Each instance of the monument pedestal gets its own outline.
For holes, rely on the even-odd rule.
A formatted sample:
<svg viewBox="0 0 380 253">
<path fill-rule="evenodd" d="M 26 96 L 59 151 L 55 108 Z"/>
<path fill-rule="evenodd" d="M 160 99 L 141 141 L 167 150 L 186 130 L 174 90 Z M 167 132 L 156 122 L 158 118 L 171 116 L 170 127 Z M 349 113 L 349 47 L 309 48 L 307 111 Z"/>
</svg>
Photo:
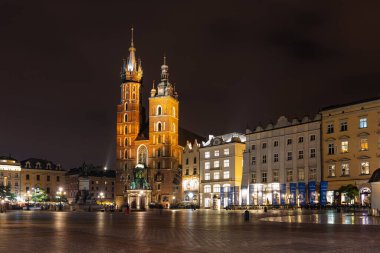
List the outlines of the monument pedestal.
<svg viewBox="0 0 380 253">
<path fill-rule="evenodd" d="M 127 190 L 127 202 L 131 210 L 145 210 L 147 209 L 149 204 L 151 201 L 151 190 L 141 190 L 135 189 L 137 190 Z"/>
</svg>

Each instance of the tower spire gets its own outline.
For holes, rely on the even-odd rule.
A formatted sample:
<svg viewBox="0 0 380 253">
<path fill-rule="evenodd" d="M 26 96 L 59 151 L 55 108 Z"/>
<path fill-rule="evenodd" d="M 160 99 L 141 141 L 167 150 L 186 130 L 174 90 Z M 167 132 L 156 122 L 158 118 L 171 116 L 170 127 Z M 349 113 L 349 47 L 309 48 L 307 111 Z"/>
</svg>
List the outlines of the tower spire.
<svg viewBox="0 0 380 253">
<path fill-rule="evenodd" d="M 134 46 L 133 37 L 133 33 L 134 29 L 135 28 L 131 27 L 131 45 L 129 49 L 130 54 L 129 52 L 128 65 L 128 71 L 135 71 L 136 69 L 136 63 L 135 52 L 136 50 Z"/>
<path fill-rule="evenodd" d="M 164 53 L 163 61 L 164 59 L 163 65 L 161 67 L 161 81 L 168 81 L 169 74 L 168 71 L 168 65 L 166 65 L 166 56 Z"/>
</svg>

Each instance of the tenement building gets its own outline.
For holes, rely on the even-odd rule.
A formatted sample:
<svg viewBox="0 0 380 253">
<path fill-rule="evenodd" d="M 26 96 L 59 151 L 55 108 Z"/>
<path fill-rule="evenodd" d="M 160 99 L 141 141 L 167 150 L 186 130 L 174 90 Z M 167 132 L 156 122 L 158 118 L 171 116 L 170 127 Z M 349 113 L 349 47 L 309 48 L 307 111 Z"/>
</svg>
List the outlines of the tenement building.
<svg viewBox="0 0 380 253">
<path fill-rule="evenodd" d="M 165 57 L 161 70 L 161 78 L 158 84 L 153 83 L 148 103 L 148 119 L 146 120 L 145 111 L 143 104 L 143 94 L 142 90 L 143 80 L 143 73 L 141 61 L 136 60 L 133 34 L 128 59 L 124 61 L 121 72 L 121 100 L 117 108 L 117 159 L 116 182 L 116 203 L 119 207 L 127 203 L 133 207 L 143 207 L 148 205 L 147 201 L 158 202 L 168 207 L 172 203 L 181 198 L 181 176 L 180 167 L 182 160 L 181 156 L 183 149 L 179 142 L 179 104 L 178 95 L 173 84 L 169 82 L 169 72 Z"/>
<path fill-rule="evenodd" d="M 182 159 L 182 189 L 183 193 L 182 194 L 183 198 L 182 200 L 190 204 L 199 205 L 199 196 L 200 174 L 199 161 L 200 155 L 199 151 L 200 145 L 196 139 L 192 145 L 191 142 L 187 142 L 183 152 Z"/>
<path fill-rule="evenodd" d="M 368 181 L 371 175 L 380 165 L 380 98 L 333 106 L 322 109 L 322 139 L 323 161 L 323 178 L 328 182 L 329 188 L 327 196 L 328 202 L 333 203 L 346 203 L 346 199 L 344 195 L 341 196 L 339 192 L 340 187 L 351 184 L 359 187 L 360 197 L 358 200 L 361 204 L 369 203 L 369 198 L 371 191 L 371 187 Z"/>
<path fill-rule="evenodd" d="M 64 188 L 65 184 L 65 175 L 66 171 L 62 169 L 60 165 L 48 160 L 35 158 L 30 158 L 25 160 L 21 161 L 21 188 L 20 190 L 23 198 L 28 198 L 28 194 L 29 195 L 33 194 L 33 191 L 37 191 L 40 189 L 45 191 L 49 197 L 50 200 L 55 200 L 56 194 L 60 187 Z"/>
<path fill-rule="evenodd" d="M 10 156 L 0 156 L 0 185 L 7 187 L 9 187 L 10 192 L 15 195 L 18 199 L 21 197 L 21 193 L 20 189 L 21 185 L 21 169 L 20 164 L 17 160 Z"/>
<path fill-rule="evenodd" d="M 274 125 L 269 123 L 264 129 L 260 125 L 253 131 L 247 129 L 244 156 L 244 172 L 242 186 L 242 204 L 247 205 L 301 205 L 319 203 L 318 189 L 321 178 L 320 130 L 321 124 L 320 115 L 316 115 L 313 119 L 306 116 L 300 121 L 297 118 L 290 121 L 285 117 L 281 116 Z"/>
<path fill-rule="evenodd" d="M 243 163 L 243 152 L 245 148 L 245 143 L 246 138 L 243 134 L 235 133 L 231 133 L 219 136 L 214 136 L 210 135 L 208 141 L 202 143 L 202 147 L 200 149 L 200 170 L 201 174 L 200 197 L 200 206 L 204 208 L 210 208 L 217 209 L 229 206 L 237 205 L 241 204 L 241 190 Z"/>
</svg>

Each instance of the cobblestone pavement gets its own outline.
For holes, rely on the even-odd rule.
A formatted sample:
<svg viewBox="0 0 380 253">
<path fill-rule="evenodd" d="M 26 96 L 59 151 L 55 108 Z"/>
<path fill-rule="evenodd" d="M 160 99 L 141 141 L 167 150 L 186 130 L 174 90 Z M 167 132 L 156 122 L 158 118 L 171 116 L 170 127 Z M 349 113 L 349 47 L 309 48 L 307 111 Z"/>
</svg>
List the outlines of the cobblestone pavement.
<svg viewBox="0 0 380 253">
<path fill-rule="evenodd" d="M 294 211 L 271 211 L 265 214 L 257 211 L 251 212 L 251 218 L 248 222 L 244 221 L 242 211 L 184 210 L 177 211 L 165 210 L 161 214 L 156 210 L 145 212 L 135 212 L 129 215 L 121 213 L 55 212 L 39 211 L 21 211 L 4 213 L 0 214 L 0 252 L 107 252 L 111 253 L 138 252 L 269 252 L 348 252 L 380 252 L 380 226 L 336 224 L 328 224 L 330 219 L 322 217 L 332 215 L 337 223 L 346 219 L 339 219 L 343 214 L 336 214 L 332 212 L 316 214 L 310 211 L 305 211 L 301 213 Z M 324 222 L 313 222 L 313 215 L 319 215 Z M 279 217 L 281 222 L 271 222 L 271 217 Z M 293 218 L 288 218 L 299 216 L 303 219 Z"/>
</svg>

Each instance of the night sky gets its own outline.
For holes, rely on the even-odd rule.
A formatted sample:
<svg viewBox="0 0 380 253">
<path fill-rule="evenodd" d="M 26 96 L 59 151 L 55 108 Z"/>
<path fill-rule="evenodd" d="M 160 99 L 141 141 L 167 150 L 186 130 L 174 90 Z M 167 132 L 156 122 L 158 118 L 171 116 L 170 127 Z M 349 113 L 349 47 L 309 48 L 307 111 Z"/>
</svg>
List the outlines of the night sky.
<svg viewBox="0 0 380 253">
<path fill-rule="evenodd" d="M 115 144 L 116 106 L 120 99 L 120 82 L 119 75 L 123 57 L 127 56 L 130 43 L 130 27 L 134 25 L 137 56 L 141 58 L 144 71 L 144 95 L 147 100 L 153 79 L 159 81 L 163 54 L 167 55 L 171 82 L 175 83 L 180 99 L 180 126 L 204 136 L 210 134 L 221 134 L 235 131 L 244 132 L 245 128 L 276 121 L 282 114 L 290 118 L 316 114 L 321 107 L 380 95 L 380 14 L 380 1 L 279 1 L 265 0 L 237 1 L 59 1 L 4 1 L 0 1 L 0 83 L 1 87 L 0 110 L 0 155 L 11 155 L 20 160 L 32 157 L 44 158 L 60 163 L 67 169 L 79 165 L 84 161 L 102 165 L 108 163 L 112 165 L 115 159 Z"/>
</svg>

